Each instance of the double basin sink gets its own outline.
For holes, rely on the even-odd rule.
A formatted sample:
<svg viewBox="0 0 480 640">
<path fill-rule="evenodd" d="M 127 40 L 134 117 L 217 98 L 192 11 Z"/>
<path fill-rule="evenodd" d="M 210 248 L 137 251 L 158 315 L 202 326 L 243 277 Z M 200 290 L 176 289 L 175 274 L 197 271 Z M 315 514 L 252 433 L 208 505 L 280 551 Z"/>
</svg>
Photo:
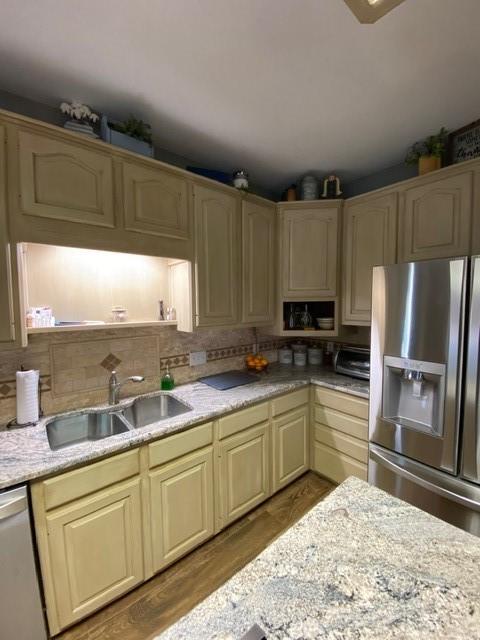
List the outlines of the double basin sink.
<svg viewBox="0 0 480 640">
<path fill-rule="evenodd" d="M 102 411 L 93 411 L 51 419 L 46 425 L 47 436 L 50 448 L 54 450 L 88 441 L 94 441 L 140 428 L 164 419 L 182 414 L 191 411 L 191 407 L 174 397 L 166 393 L 153 396 L 136 398 L 129 406 L 115 408 L 111 407 Z"/>
</svg>

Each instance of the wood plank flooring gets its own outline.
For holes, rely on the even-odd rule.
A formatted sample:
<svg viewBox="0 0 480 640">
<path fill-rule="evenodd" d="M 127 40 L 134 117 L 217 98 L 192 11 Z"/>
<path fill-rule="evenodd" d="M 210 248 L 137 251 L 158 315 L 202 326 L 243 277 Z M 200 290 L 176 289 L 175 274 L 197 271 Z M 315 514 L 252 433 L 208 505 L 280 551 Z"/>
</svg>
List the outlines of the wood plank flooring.
<svg viewBox="0 0 480 640">
<path fill-rule="evenodd" d="M 56 637 L 61 640 L 149 640 L 179 619 L 247 564 L 277 537 L 299 519 L 312 507 L 324 498 L 335 487 L 330 482 L 317 476 L 311 471 L 303 476 L 199 548 L 141 586 L 74 627 Z"/>
</svg>

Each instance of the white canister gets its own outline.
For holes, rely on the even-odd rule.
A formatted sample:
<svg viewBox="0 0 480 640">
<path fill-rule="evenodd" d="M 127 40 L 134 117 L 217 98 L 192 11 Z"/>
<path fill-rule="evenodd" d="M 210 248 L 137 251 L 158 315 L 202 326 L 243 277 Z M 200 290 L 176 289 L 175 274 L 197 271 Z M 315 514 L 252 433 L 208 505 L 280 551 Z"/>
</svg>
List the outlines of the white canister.
<svg viewBox="0 0 480 640">
<path fill-rule="evenodd" d="M 293 360 L 293 355 L 292 351 L 288 346 L 284 346 L 278 350 L 278 359 L 280 364 L 286 364 L 291 365 Z"/>
<path fill-rule="evenodd" d="M 294 353 L 301 352 L 299 353 L 304 353 L 306 356 L 307 350 L 307 345 L 301 342 L 296 342 L 291 345 L 291 347 Z"/>
<path fill-rule="evenodd" d="M 307 362 L 307 356 L 305 352 L 295 351 L 293 357 L 295 366 L 306 366 Z"/>
<path fill-rule="evenodd" d="M 323 353 L 322 349 L 317 346 L 313 346 L 308 348 L 308 363 L 311 365 L 322 365 L 323 361 Z"/>
</svg>

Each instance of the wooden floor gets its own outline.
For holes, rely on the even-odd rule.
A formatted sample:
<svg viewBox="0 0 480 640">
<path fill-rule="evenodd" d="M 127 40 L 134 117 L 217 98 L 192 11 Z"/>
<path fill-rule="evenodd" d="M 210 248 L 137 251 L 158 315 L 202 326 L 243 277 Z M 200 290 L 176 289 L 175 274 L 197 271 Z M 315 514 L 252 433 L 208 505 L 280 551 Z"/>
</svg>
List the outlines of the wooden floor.
<svg viewBox="0 0 480 640">
<path fill-rule="evenodd" d="M 56 637 L 63 640 L 149 640 L 175 622 L 247 564 L 277 537 L 299 519 L 313 506 L 324 498 L 335 486 L 310 471 L 309 472 L 209 541 L 149 581 L 76 626 Z"/>
</svg>

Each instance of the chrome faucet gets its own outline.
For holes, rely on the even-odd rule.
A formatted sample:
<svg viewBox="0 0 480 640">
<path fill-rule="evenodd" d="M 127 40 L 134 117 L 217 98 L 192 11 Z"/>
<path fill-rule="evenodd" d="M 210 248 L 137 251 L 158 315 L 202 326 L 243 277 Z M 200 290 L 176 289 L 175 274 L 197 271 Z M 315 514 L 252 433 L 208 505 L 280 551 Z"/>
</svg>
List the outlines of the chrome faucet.
<svg viewBox="0 0 480 640">
<path fill-rule="evenodd" d="M 119 400 L 119 393 L 120 389 L 125 383 L 129 381 L 136 382 L 140 382 L 144 381 L 144 376 L 131 376 L 127 378 L 121 382 L 119 382 L 117 376 L 116 371 L 112 371 L 109 381 L 109 404 L 112 405 L 118 404 Z"/>
</svg>

